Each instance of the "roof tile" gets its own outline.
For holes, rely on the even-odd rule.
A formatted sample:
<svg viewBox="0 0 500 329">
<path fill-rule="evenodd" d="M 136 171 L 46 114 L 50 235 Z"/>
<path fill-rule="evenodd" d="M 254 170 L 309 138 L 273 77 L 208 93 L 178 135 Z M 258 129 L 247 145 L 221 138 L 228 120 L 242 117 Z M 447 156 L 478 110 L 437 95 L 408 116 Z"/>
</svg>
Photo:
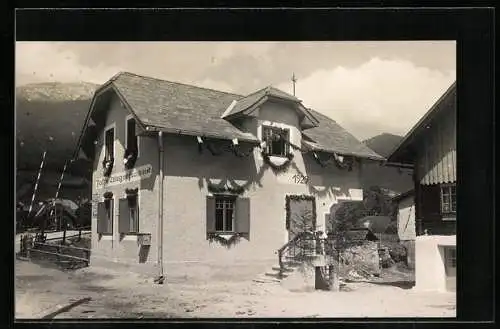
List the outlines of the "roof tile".
<svg viewBox="0 0 500 329">
<path fill-rule="evenodd" d="M 293 101 L 300 102 L 297 98 L 273 87 L 267 87 L 245 97 L 241 95 L 204 88 L 142 76 L 126 72 L 123 72 L 113 77 L 110 81 L 143 123 L 169 131 L 190 135 L 196 135 L 228 139 L 236 138 L 249 141 L 258 141 L 253 134 L 241 131 L 231 123 L 221 117 L 233 101 L 238 101 L 229 114 L 236 113 L 251 106 L 267 95 L 283 98 Z M 383 160 L 383 158 L 358 140 L 330 118 L 313 110 L 307 109 L 319 122 L 319 126 L 303 131 L 304 136 L 309 139 L 316 148 L 324 151 L 379 160 Z"/>
</svg>

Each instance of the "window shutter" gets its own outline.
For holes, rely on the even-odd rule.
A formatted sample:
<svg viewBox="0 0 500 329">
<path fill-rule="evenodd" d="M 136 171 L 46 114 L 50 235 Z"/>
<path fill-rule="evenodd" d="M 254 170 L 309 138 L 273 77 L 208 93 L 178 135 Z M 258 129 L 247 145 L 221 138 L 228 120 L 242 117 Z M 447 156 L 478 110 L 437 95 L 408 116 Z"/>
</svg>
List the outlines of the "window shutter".
<svg viewBox="0 0 500 329">
<path fill-rule="evenodd" d="M 207 196 L 206 203 L 206 227 L 207 233 L 210 233 L 215 232 L 215 198 L 212 196 Z"/>
<path fill-rule="evenodd" d="M 236 221 L 235 219 L 236 231 L 238 233 L 243 233 L 248 234 L 250 231 L 250 198 L 237 198 L 236 201 Z"/>
<path fill-rule="evenodd" d="M 104 202 L 99 202 L 97 205 L 97 232 L 100 233 L 106 233 L 107 223 L 106 215 L 106 211 Z"/>
<path fill-rule="evenodd" d="M 109 215 L 110 213 L 109 219 L 106 220 L 106 229 L 105 233 L 112 234 L 113 232 L 114 211 L 114 199 L 110 199 L 109 204 L 110 208 L 109 209 Z"/>
<path fill-rule="evenodd" d="M 129 208 L 128 201 L 125 197 L 124 199 L 119 199 L 119 232 L 120 234 L 129 233 L 130 231 L 130 212 Z"/>
</svg>

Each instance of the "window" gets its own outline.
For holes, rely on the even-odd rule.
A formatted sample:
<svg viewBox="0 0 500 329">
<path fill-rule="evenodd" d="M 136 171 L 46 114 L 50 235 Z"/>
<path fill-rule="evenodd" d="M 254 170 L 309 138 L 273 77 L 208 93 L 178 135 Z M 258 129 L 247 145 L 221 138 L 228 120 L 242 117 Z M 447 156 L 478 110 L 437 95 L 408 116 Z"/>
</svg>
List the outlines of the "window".
<svg viewBox="0 0 500 329">
<path fill-rule="evenodd" d="M 288 153 L 289 129 L 285 129 L 274 127 L 268 127 L 264 126 L 262 129 L 262 140 L 266 142 L 266 146 L 265 153 L 269 155 L 276 156 L 280 156 L 285 157 Z"/>
<path fill-rule="evenodd" d="M 130 193 L 132 194 L 127 194 L 126 198 L 120 199 L 119 220 L 119 232 L 122 234 L 135 233 L 139 233 L 139 216 L 138 197 L 138 193 Z"/>
<path fill-rule="evenodd" d="M 447 214 L 455 214 L 456 212 L 456 186 L 454 185 L 444 185 L 442 186 L 441 187 L 441 213 L 446 215 Z"/>
<path fill-rule="evenodd" d="M 114 128 L 109 128 L 109 129 L 105 131 L 105 161 L 110 161 L 114 159 L 114 138 L 115 140 Z"/>
<path fill-rule="evenodd" d="M 113 230 L 113 215 L 114 201 L 112 197 L 104 198 L 104 201 L 99 203 L 98 206 L 97 221 L 98 219 L 97 228 L 97 232 L 100 234 L 112 234 Z"/>
<path fill-rule="evenodd" d="M 456 250 L 457 249 L 448 247 L 446 248 L 445 249 L 445 253 L 446 265 L 447 267 L 456 268 Z"/>
<path fill-rule="evenodd" d="M 136 134 L 136 122 L 134 118 L 128 118 L 126 122 L 126 147 L 127 151 L 134 153 L 137 157 L 138 149 L 138 138 Z"/>
<path fill-rule="evenodd" d="M 241 233 L 245 234 L 249 233 L 250 219 L 250 202 L 248 198 L 242 198 L 235 195 L 217 195 L 215 196 L 207 196 L 207 233 Z"/>
<path fill-rule="evenodd" d="M 220 196 L 215 199 L 216 206 L 215 204 L 215 230 L 218 232 L 232 232 L 233 229 L 235 202 L 234 198 L 228 197 L 220 197 Z"/>
</svg>

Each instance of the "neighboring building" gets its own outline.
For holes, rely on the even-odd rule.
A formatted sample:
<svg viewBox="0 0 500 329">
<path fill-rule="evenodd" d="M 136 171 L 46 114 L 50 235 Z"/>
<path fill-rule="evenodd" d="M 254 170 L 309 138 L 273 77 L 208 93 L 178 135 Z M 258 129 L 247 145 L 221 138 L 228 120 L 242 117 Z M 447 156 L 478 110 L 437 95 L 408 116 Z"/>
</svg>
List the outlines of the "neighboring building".
<svg viewBox="0 0 500 329">
<path fill-rule="evenodd" d="M 401 143 L 388 158 L 388 162 L 403 165 L 413 164 L 414 168 L 416 235 L 415 247 L 416 257 L 416 289 L 429 290 L 456 290 L 456 284 L 456 115 L 456 82 L 444 94 L 414 127 L 410 131 Z"/>
<path fill-rule="evenodd" d="M 105 256 L 118 262 L 155 267 L 160 275 L 162 265 L 166 275 L 192 275 L 183 264 L 203 264 L 203 275 L 237 275 L 237 268 L 245 270 L 238 273 L 261 273 L 277 263 L 276 251 L 299 231 L 304 229 L 299 218 L 319 230 L 324 230 L 325 224 L 323 220 L 333 204 L 343 200 L 362 200 L 363 195 L 360 180 L 363 165 L 371 161 L 384 161 L 382 157 L 361 143 L 331 119 L 313 110 L 305 108 L 299 99 L 272 87 L 264 88 L 246 96 L 233 94 L 120 72 L 96 91 L 77 148 L 78 155 L 93 159 L 92 189 L 94 205 L 92 217 L 92 264 Z"/>
<path fill-rule="evenodd" d="M 415 266 L 415 240 L 416 236 L 415 213 L 414 190 L 412 189 L 393 198 L 393 202 L 397 204 L 398 208 L 397 221 L 397 230 L 400 243 L 406 248 L 407 256 L 406 261 L 408 266 L 413 269 Z"/>
<path fill-rule="evenodd" d="M 395 234 L 388 234 L 387 231 L 391 224 L 392 220 L 390 216 L 367 216 L 358 220 L 355 227 L 361 227 L 369 229 L 377 238 L 378 240 L 383 241 L 390 239 L 391 240 L 395 240 Z M 394 237 L 391 236 L 394 235 Z"/>
<path fill-rule="evenodd" d="M 373 186 L 378 186 L 390 197 L 406 192 L 413 187 L 412 174 L 413 173 L 412 166 L 402 166 L 396 167 L 389 165 L 384 165 L 381 163 L 370 163 L 363 167 L 362 182 L 363 188 L 367 189 Z M 390 154 L 399 144 L 404 137 L 387 133 L 383 133 L 366 140 L 363 143 L 383 157 L 387 158 Z"/>
<path fill-rule="evenodd" d="M 397 228 L 399 239 L 402 241 L 414 241 L 416 236 L 415 215 L 414 189 L 412 189 L 393 198 L 393 202 L 394 202 L 398 205 L 397 224 Z"/>
</svg>

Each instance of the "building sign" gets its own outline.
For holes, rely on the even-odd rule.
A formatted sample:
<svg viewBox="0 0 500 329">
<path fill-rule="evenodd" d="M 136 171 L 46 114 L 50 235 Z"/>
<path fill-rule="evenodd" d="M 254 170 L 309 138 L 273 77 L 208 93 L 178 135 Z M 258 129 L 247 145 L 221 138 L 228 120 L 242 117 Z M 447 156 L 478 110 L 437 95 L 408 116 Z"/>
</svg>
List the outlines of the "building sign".
<svg viewBox="0 0 500 329">
<path fill-rule="evenodd" d="M 114 174 L 109 177 L 100 178 L 96 182 L 96 188 L 99 189 L 106 187 L 118 185 L 142 180 L 151 176 L 152 172 L 152 165 L 148 164 L 148 165 L 141 166 L 124 172 Z"/>
</svg>

